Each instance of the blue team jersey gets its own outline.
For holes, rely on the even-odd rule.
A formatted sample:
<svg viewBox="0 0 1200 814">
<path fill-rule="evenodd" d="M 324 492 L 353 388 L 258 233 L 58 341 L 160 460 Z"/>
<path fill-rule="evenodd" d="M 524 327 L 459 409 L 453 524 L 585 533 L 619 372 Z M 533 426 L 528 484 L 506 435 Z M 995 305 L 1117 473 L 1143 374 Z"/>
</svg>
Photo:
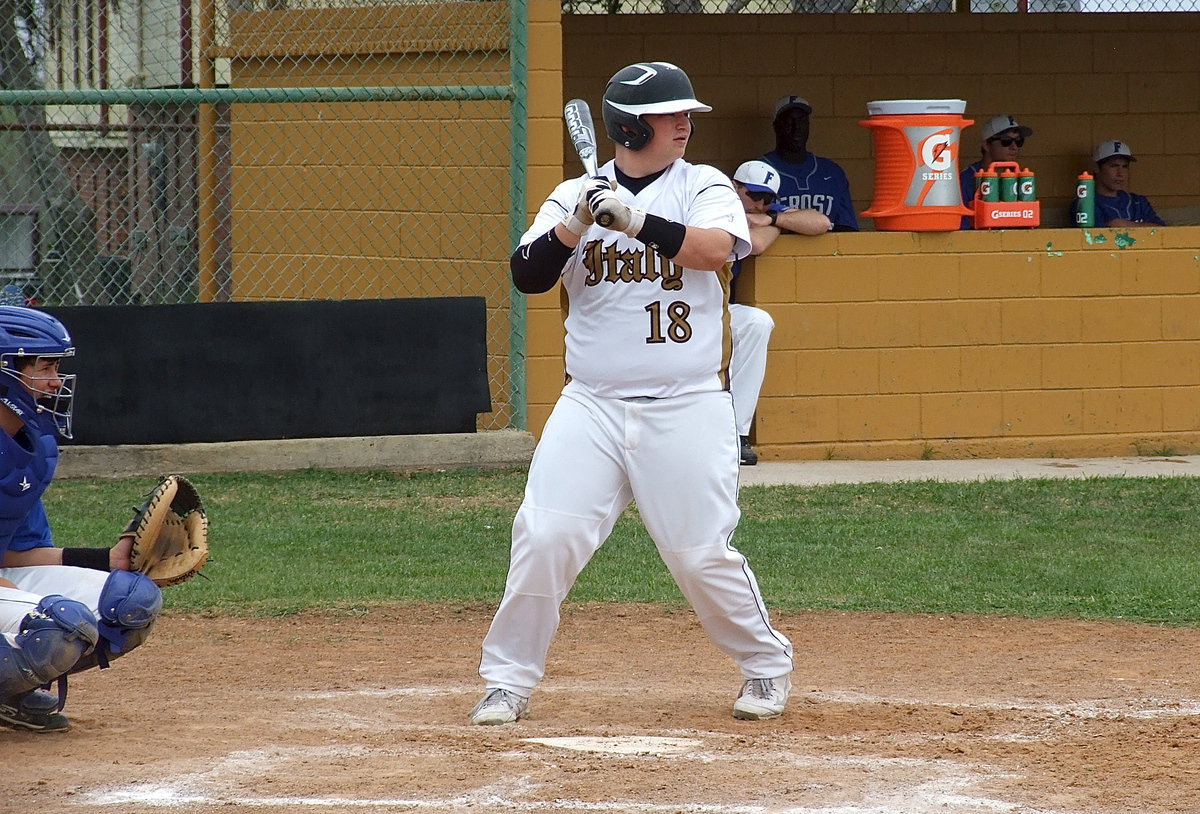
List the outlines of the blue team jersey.
<svg viewBox="0 0 1200 814">
<path fill-rule="evenodd" d="M 960 171 L 960 183 L 962 198 L 964 205 L 970 208 L 975 192 L 975 173 L 983 169 L 983 161 L 979 160 Z M 974 228 L 971 216 L 963 216 L 960 227 L 965 230 Z"/>
<path fill-rule="evenodd" d="M 785 161 L 775 150 L 764 155 L 759 158 L 774 167 L 780 172 L 780 189 L 773 209 L 814 209 L 826 215 L 836 227 L 858 231 L 858 226 L 847 177 L 843 169 L 831 160 L 809 153 L 803 163 L 795 164 Z"/>
<path fill-rule="evenodd" d="M 26 423 L 14 437 L 0 430 L 0 558 L 6 549 L 17 551 L 52 545 L 51 530 L 41 498 L 54 475 L 59 454 L 55 429 L 44 413 L 39 415 L 31 397 L 18 386 L 9 386 L 0 380 L 0 399 Z"/>
<path fill-rule="evenodd" d="M 1138 222 L 1165 225 L 1164 221 L 1156 212 L 1146 197 L 1124 191 L 1118 191 L 1116 196 L 1107 196 L 1097 193 L 1095 197 L 1095 215 L 1096 225 L 1100 227 L 1107 226 L 1112 219 L 1124 219 Z M 1078 201 L 1072 200 L 1070 210 L 1073 223 Z"/>
</svg>

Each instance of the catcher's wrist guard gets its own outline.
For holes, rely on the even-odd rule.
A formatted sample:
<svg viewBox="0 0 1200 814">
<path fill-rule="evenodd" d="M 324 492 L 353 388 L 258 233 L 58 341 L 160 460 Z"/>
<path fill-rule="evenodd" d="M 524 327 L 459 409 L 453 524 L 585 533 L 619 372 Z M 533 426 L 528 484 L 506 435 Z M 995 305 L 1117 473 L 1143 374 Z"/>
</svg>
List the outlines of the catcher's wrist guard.
<svg viewBox="0 0 1200 814">
<path fill-rule="evenodd" d="M 198 573 L 208 559 L 209 551 L 207 539 L 208 521 L 200 496 L 191 482 L 181 476 L 172 475 L 163 477 L 141 506 L 134 508 L 135 516 L 121 534 L 133 536 L 129 570 L 142 572 L 160 586 L 174 585 L 185 581 Z"/>
<path fill-rule="evenodd" d="M 107 572 L 111 570 L 109 549 L 105 548 L 75 547 L 63 547 L 62 552 L 62 565 L 67 566 L 80 567 Z"/>
</svg>

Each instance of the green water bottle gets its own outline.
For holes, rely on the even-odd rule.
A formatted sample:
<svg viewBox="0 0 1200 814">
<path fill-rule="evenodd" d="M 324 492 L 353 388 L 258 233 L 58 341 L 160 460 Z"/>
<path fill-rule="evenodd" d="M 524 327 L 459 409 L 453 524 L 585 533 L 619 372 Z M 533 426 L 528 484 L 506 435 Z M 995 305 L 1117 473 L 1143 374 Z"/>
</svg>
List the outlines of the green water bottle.
<svg viewBox="0 0 1200 814">
<path fill-rule="evenodd" d="M 1005 202 L 1014 202 L 1018 200 L 1019 181 L 1017 172 L 1006 167 L 999 175 L 1000 197 L 1000 201 Z"/>
<path fill-rule="evenodd" d="M 1082 227 L 1095 227 L 1095 192 L 1093 175 L 1085 171 L 1077 177 L 1076 198 L 1075 225 Z"/>
<path fill-rule="evenodd" d="M 1025 168 L 1019 174 L 1019 185 L 1018 200 L 1025 202 L 1031 202 L 1037 200 L 1036 185 L 1036 175 L 1032 170 Z"/>
<path fill-rule="evenodd" d="M 980 173 L 980 190 L 979 195 L 980 199 L 986 202 L 995 202 L 1000 200 L 999 178 L 997 173 L 989 167 L 988 169 Z"/>
</svg>

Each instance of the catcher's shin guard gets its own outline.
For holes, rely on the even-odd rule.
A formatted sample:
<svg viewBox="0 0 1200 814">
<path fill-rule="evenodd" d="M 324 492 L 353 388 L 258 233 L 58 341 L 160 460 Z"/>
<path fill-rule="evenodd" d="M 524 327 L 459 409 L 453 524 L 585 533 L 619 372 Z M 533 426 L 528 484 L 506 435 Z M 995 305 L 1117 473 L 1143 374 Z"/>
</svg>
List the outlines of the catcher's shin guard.
<svg viewBox="0 0 1200 814">
<path fill-rule="evenodd" d="M 68 672 L 81 658 L 93 652 L 99 637 L 96 618 L 85 604 L 59 595 L 49 595 L 41 599 L 36 609 L 27 614 L 15 636 L 0 635 L 0 699 L 12 697 L 48 683 Z"/>
<path fill-rule="evenodd" d="M 130 571 L 119 570 L 111 572 L 101 591 L 99 602 L 100 621 L 99 626 L 100 635 L 114 654 L 122 654 L 140 643 L 145 637 L 131 635 L 136 631 L 140 631 L 149 627 L 161 610 L 163 602 L 162 592 L 158 585 L 144 574 Z"/>
</svg>

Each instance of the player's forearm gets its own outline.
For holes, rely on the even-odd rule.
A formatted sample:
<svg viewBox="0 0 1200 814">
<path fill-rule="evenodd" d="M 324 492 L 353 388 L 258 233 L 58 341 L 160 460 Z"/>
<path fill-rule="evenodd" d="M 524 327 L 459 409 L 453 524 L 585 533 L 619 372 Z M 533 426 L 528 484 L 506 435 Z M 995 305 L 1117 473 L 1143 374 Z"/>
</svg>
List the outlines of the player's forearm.
<svg viewBox="0 0 1200 814">
<path fill-rule="evenodd" d="M 751 250 L 751 255 L 758 255 L 764 252 L 774 241 L 781 233 L 780 228 L 773 226 L 752 226 L 750 228 Z"/>
<path fill-rule="evenodd" d="M 573 253 L 575 245 L 564 245 L 557 232 L 560 224 L 543 236 L 523 246 L 518 246 L 510 257 L 510 270 L 514 286 L 519 291 L 526 294 L 542 293 L 550 290 L 561 276 L 562 270 Z"/>
<path fill-rule="evenodd" d="M 778 213 L 776 222 L 779 227 L 789 232 L 811 236 L 823 235 L 831 230 L 832 224 L 829 218 L 819 211 L 812 209 L 790 209 Z"/>
<path fill-rule="evenodd" d="M 62 549 L 51 547 L 38 547 L 22 551 L 7 550 L 0 561 L 0 567 L 23 567 L 49 565 L 62 565 Z"/>
</svg>

